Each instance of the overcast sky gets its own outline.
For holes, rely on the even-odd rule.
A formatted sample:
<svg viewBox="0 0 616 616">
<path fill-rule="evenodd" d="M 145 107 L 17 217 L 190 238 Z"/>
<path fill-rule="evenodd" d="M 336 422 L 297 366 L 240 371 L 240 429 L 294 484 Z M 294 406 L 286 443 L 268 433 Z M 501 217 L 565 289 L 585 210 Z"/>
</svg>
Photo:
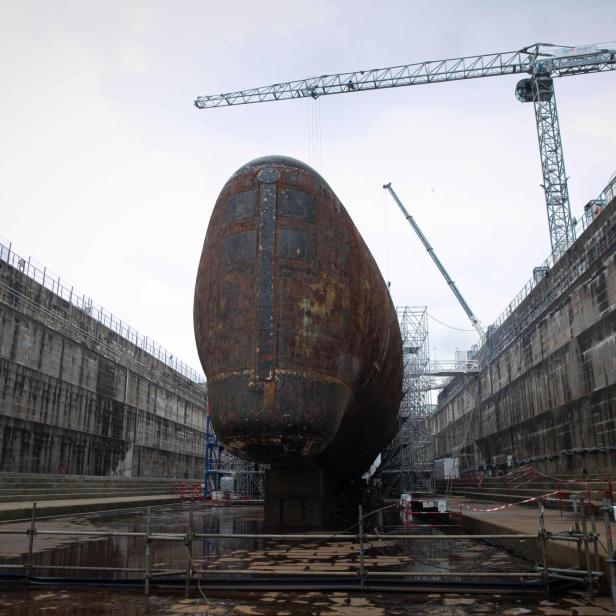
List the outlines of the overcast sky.
<svg viewBox="0 0 616 616">
<path fill-rule="evenodd" d="M 13 242 L 16 252 L 31 256 L 195 367 L 199 367 L 193 336 L 192 308 L 195 274 L 212 206 L 226 180 L 241 164 L 266 154 L 292 155 L 315 166 L 342 200 L 379 264 L 397 305 L 427 305 L 430 313 L 445 323 L 468 330 L 466 317 L 398 209 L 380 187 L 390 180 L 485 326 L 493 321 L 550 251 L 533 108 L 514 99 L 515 76 L 387 90 L 204 111 L 193 107 L 194 97 L 327 73 L 518 49 L 538 41 L 569 45 L 609 41 L 616 38 L 616 1 L 578 0 L 339 2 L 253 2 L 0 0 L 0 170 L 1 236 Z M 556 80 L 557 98 L 573 212 L 579 216 L 584 204 L 600 192 L 616 167 L 616 72 Z M 477 335 L 449 329 L 430 321 L 430 346 L 440 360 L 452 357 L 454 349 L 470 347 Z"/>
</svg>

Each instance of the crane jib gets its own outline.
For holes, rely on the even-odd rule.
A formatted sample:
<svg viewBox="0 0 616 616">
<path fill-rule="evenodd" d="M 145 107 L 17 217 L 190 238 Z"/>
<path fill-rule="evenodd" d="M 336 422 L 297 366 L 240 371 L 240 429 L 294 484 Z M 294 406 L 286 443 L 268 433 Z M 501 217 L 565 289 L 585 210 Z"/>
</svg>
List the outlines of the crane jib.
<svg viewBox="0 0 616 616">
<path fill-rule="evenodd" d="M 203 109 L 226 105 L 234 105 L 308 97 L 313 98 L 326 95 L 392 87 L 398 87 L 519 73 L 524 72 L 532 73 L 535 65 L 540 62 L 554 77 L 575 75 L 616 69 L 616 44 L 609 44 L 603 47 L 592 45 L 577 47 L 562 47 L 546 44 L 536 44 L 519 51 L 480 55 L 425 62 L 359 71 L 327 75 L 216 95 L 199 96 L 195 101 L 196 106 Z"/>
<path fill-rule="evenodd" d="M 309 97 L 315 99 L 320 96 L 363 91 L 523 73 L 528 73 L 530 78 L 519 82 L 515 93 L 520 101 L 534 103 L 552 254 L 554 262 L 564 253 L 575 239 L 575 227 L 572 222 L 558 117 L 552 78 L 616 70 L 616 42 L 571 47 L 537 43 L 517 51 L 423 62 L 384 68 L 335 74 L 281 83 L 223 94 L 197 97 L 194 105 L 202 109 Z"/>
</svg>

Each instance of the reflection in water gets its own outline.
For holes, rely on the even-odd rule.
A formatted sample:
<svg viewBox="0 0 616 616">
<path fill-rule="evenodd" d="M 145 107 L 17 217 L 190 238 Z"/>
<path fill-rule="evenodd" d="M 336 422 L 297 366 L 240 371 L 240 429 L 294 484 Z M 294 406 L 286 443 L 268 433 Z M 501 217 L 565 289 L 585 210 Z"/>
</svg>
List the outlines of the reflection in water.
<svg viewBox="0 0 616 616">
<path fill-rule="evenodd" d="M 36 552 L 33 557 L 34 565 L 65 566 L 78 565 L 86 567 L 114 567 L 143 569 L 145 564 L 145 539 L 141 537 L 86 538 L 77 536 L 63 537 L 64 545 Z M 258 507 L 208 507 L 198 502 L 193 509 L 194 533 L 241 534 L 259 533 L 262 529 L 262 509 Z M 83 526 L 84 517 L 94 530 L 107 530 L 115 532 L 146 532 L 146 514 L 144 510 L 121 514 L 96 514 L 85 516 L 75 516 L 73 528 Z M 200 539 L 193 542 L 193 561 L 206 563 L 210 560 L 237 549 L 259 549 L 263 547 L 263 540 L 230 539 L 226 540 Z M 153 533 L 184 533 L 188 530 L 189 506 L 185 505 L 151 508 L 151 529 Z M 152 564 L 153 568 L 182 569 L 186 566 L 187 553 L 183 541 L 171 541 L 153 540 L 151 544 Z M 144 577 L 141 573 L 107 572 L 94 572 L 87 572 L 87 577 Z M 57 529 L 60 525 L 52 519 L 37 523 L 37 530 Z M 25 563 L 25 553 L 18 557 L 0 558 L 3 563 Z M 50 569 L 36 571 L 36 575 L 44 576 L 59 574 Z M 68 526 L 65 518 L 62 522 L 63 529 Z M 70 575 L 79 572 L 66 572 Z"/>
<path fill-rule="evenodd" d="M 313 543 L 304 541 L 283 542 L 253 538 L 214 539 L 202 538 L 194 540 L 192 558 L 198 568 L 236 568 L 281 566 L 301 569 L 312 568 L 321 564 L 341 570 L 355 570 L 358 564 L 359 544 L 338 541 Z M 367 564 L 383 570 L 404 570 L 428 572 L 474 570 L 492 571 L 495 566 L 502 571 L 529 571 L 529 563 L 486 545 L 470 540 L 453 540 L 405 542 L 381 541 L 366 545 Z M 85 567 L 113 567 L 142 570 L 145 566 L 145 539 L 140 537 L 87 538 L 69 535 L 61 545 L 35 552 L 33 564 L 53 567 L 77 565 Z M 262 508 L 249 506 L 211 507 L 198 502 L 193 509 L 193 532 L 221 534 L 253 534 L 262 532 Z M 66 529 L 83 528 L 85 524 L 91 529 L 121 532 L 146 532 L 146 512 L 141 510 L 123 514 L 99 514 L 63 519 L 62 526 Z M 151 565 L 153 569 L 183 570 L 187 563 L 187 552 L 183 541 L 151 540 Z M 178 505 L 152 509 L 151 528 L 153 533 L 184 533 L 188 530 L 189 506 Z M 68 571 L 59 573 L 51 569 L 36 569 L 36 576 L 56 576 L 62 573 L 68 577 L 113 578 L 143 578 L 142 571 Z M 37 525 L 39 530 L 57 528 L 58 521 L 46 520 Z M 405 528 L 393 525 L 386 528 L 386 532 L 403 533 Z M 25 562 L 25 554 L 18 557 L 6 558 L 2 562 Z"/>
</svg>

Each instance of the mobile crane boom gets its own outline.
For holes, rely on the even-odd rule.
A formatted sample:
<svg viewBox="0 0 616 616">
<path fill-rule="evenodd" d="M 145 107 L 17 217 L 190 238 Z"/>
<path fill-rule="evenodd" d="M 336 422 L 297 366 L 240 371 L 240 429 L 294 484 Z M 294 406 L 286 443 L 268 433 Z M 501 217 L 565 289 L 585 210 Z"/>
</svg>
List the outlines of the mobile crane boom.
<svg viewBox="0 0 616 616">
<path fill-rule="evenodd" d="M 395 192 L 390 183 L 383 185 L 384 189 L 388 190 L 392 197 L 419 238 L 423 245 L 441 273 L 468 317 L 479 336 L 482 344 L 485 342 L 485 333 L 479 321 L 476 317 L 454 282 L 451 278 L 429 242 L 413 218 L 408 212 L 403 204 Z"/>
</svg>

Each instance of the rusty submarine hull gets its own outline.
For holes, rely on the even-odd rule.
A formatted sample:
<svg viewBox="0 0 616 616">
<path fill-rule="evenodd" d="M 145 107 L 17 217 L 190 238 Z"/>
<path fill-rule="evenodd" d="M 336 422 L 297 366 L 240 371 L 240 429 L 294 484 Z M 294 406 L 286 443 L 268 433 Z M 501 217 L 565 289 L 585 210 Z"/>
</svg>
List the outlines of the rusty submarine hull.
<svg viewBox="0 0 616 616">
<path fill-rule="evenodd" d="M 293 469 L 315 468 L 325 473 L 329 482 L 338 484 L 361 475 L 393 437 L 402 393 L 402 342 L 396 314 L 388 289 L 371 254 L 341 202 L 321 176 L 306 164 L 288 157 L 273 156 L 256 159 L 240 168 L 225 184 L 213 209 L 198 269 L 194 303 L 194 327 L 199 356 L 207 377 L 209 405 L 213 428 L 224 447 L 240 457 L 271 465 L 273 469 L 289 469 L 285 476 L 291 478 Z M 295 479 L 307 485 L 314 481 L 295 475 Z"/>
</svg>

